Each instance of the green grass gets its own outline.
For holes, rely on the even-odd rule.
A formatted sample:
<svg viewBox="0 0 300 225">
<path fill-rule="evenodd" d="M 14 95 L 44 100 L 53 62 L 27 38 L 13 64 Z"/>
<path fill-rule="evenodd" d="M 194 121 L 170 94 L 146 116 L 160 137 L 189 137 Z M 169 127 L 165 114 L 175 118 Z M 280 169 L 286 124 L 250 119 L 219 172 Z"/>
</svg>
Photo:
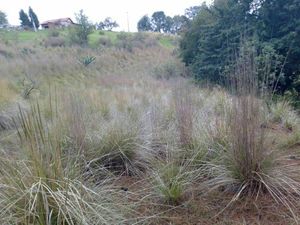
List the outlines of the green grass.
<svg viewBox="0 0 300 225">
<path fill-rule="evenodd" d="M 175 47 L 176 45 L 176 39 L 172 36 L 160 36 L 159 38 L 159 42 L 161 46 L 168 48 L 170 48 L 170 49 Z"/>
<path fill-rule="evenodd" d="M 29 42 L 34 41 L 38 41 L 42 40 L 48 36 L 49 30 L 38 30 L 37 32 L 31 31 L 0 31 L 0 36 L 3 41 Z M 103 31 L 103 35 L 102 33 L 101 35 L 99 30 L 94 30 L 89 36 L 88 38 L 89 46 L 94 47 L 96 47 L 100 38 L 106 38 L 111 40 L 113 44 L 115 44 L 118 38 L 117 36 L 121 33 L 119 32 L 107 31 Z M 170 49 L 174 48 L 176 45 L 176 40 L 177 39 L 172 36 L 164 36 L 160 34 L 154 34 L 157 35 L 157 36 L 159 44 L 163 47 Z M 62 29 L 61 31 L 60 29 L 60 36 L 65 37 L 67 36 L 67 31 Z"/>
<path fill-rule="evenodd" d="M 103 34 L 101 35 L 99 30 L 94 30 L 93 33 L 90 34 L 88 38 L 89 38 L 89 45 L 92 47 L 94 47 L 98 45 L 98 42 L 100 38 L 107 38 L 111 40 L 113 44 L 114 43 L 115 43 L 117 39 L 118 32 L 107 31 L 103 31 Z"/>
<path fill-rule="evenodd" d="M 10 41 L 8 40 L 16 41 L 25 42 L 29 41 L 40 40 L 46 37 L 48 31 L 44 30 L 40 30 L 36 32 L 32 31 L 2 31 L 1 30 L 0 35 L 4 41 Z"/>
</svg>

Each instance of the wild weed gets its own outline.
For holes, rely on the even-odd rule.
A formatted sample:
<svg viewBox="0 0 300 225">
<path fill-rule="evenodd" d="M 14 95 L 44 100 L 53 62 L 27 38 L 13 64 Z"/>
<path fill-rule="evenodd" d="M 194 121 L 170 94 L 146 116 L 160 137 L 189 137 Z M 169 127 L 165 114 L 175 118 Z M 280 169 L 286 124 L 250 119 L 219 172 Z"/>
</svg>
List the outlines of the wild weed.
<svg viewBox="0 0 300 225">
<path fill-rule="evenodd" d="M 226 122 L 230 132 L 228 136 L 225 136 L 226 143 L 223 151 L 217 151 L 220 155 L 217 160 L 207 162 L 203 168 L 203 173 L 207 172 L 209 177 L 206 183 L 210 189 L 219 189 L 230 190 L 234 195 L 230 203 L 246 195 L 255 196 L 255 199 L 264 194 L 268 193 L 275 201 L 280 203 L 287 207 L 294 216 L 294 207 L 300 196 L 299 188 L 300 184 L 299 176 L 294 172 L 297 170 L 294 164 L 284 164 L 280 160 L 282 159 L 280 154 L 266 144 L 266 129 L 262 125 L 265 121 L 262 111 L 262 102 L 257 98 L 258 90 L 258 86 L 253 59 L 250 52 L 243 52 L 238 60 L 233 79 L 232 87 L 235 94 L 231 110 L 231 115 Z"/>
<path fill-rule="evenodd" d="M 119 220 L 119 214 L 114 209 L 114 205 L 111 198 L 112 191 L 103 187 L 99 187 L 97 191 L 91 189 L 82 183 L 80 174 L 75 172 L 77 171 L 77 165 L 71 165 L 67 166 L 68 162 L 60 144 L 60 134 L 58 133 L 52 136 L 46 121 L 43 119 L 39 104 L 32 105 L 30 113 L 20 110 L 19 119 L 21 125 L 18 132 L 22 145 L 23 152 L 25 159 L 14 159 L 9 156 L 0 159 L 0 178 L 2 186 L 0 191 L 1 201 L 0 215 L 2 223 L 7 224 L 45 224 L 49 225 L 60 224 L 112 224 Z"/>
</svg>

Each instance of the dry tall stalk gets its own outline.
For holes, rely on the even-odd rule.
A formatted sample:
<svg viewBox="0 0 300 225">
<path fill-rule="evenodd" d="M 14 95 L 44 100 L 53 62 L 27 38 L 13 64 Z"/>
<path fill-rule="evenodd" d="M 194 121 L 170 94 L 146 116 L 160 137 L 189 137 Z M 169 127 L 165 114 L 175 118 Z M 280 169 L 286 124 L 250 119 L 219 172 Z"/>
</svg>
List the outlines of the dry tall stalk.
<svg viewBox="0 0 300 225">
<path fill-rule="evenodd" d="M 175 86 L 175 90 L 173 91 L 175 104 L 176 115 L 177 119 L 177 123 L 179 134 L 179 143 L 181 147 L 186 148 L 191 148 L 193 136 L 193 111 L 191 94 L 188 92 L 190 91 L 188 87 L 183 86 L 179 84 L 178 84 L 176 85 Z"/>
</svg>

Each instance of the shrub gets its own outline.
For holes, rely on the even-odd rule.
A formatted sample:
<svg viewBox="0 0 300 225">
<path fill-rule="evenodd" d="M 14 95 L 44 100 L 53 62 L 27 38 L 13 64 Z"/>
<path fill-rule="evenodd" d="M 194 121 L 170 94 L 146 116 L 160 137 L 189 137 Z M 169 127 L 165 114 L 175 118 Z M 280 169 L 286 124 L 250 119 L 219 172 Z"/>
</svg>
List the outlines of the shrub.
<svg viewBox="0 0 300 225">
<path fill-rule="evenodd" d="M 11 118 L 6 115 L 0 115 L 0 131 L 7 130 L 13 128 L 13 122 Z"/>
<path fill-rule="evenodd" d="M 121 32 L 121 33 L 117 35 L 116 46 L 118 48 L 126 50 L 133 53 L 134 49 L 142 49 L 150 47 L 157 46 L 158 45 L 158 41 L 156 40 L 154 36 L 147 35 L 142 33 L 134 33 L 136 34 Z"/>
<path fill-rule="evenodd" d="M 35 51 L 29 48 L 24 47 L 23 49 L 22 47 L 21 53 L 25 55 L 28 55 L 35 54 Z"/>
<path fill-rule="evenodd" d="M 174 92 L 175 109 L 176 111 L 177 124 L 179 135 L 179 144 L 181 147 L 185 149 L 185 148 L 189 149 L 193 147 L 192 145 L 193 141 L 193 109 L 191 100 L 191 96 L 185 88 L 178 86 L 180 87 L 176 87 L 176 89 Z"/>
<path fill-rule="evenodd" d="M 99 42 L 98 40 L 99 45 L 106 47 L 112 47 L 113 44 L 110 38 L 104 37 L 99 38 Z"/>
<path fill-rule="evenodd" d="M 0 103 L 3 107 L 6 103 L 8 103 L 16 98 L 16 94 L 13 85 L 10 84 L 12 83 L 5 79 L 0 79 Z"/>
<path fill-rule="evenodd" d="M 274 123 L 278 123 L 282 125 L 284 127 L 290 130 L 292 130 L 297 126 L 299 122 L 298 117 L 296 113 L 291 106 L 291 105 L 288 101 L 284 100 L 282 101 L 278 101 L 275 103 L 271 103 L 269 107 L 269 121 Z"/>
<path fill-rule="evenodd" d="M 246 195 L 253 196 L 259 196 L 268 193 L 277 202 L 283 204 L 295 217 L 293 208 L 300 197 L 299 187 L 300 183 L 298 176 L 295 172 L 297 168 L 292 164 L 283 164 L 278 162 L 281 158 L 281 154 L 275 151 L 266 145 L 266 130 L 262 125 L 265 121 L 262 112 L 262 105 L 260 101 L 256 96 L 258 89 L 255 69 L 251 56 L 246 52 L 242 52 L 236 66 L 235 79 L 232 86 L 236 95 L 233 98 L 233 103 L 230 110 L 231 115 L 226 122 L 230 132 L 226 139 L 227 144 L 223 146 L 223 150 L 219 151 L 219 156 L 213 161 L 208 161 L 203 168 L 204 173 L 207 172 L 209 178 L 206 183 L 210 189 L 221 188 L 235 193 L 230 203 Z"/>
<path fill-rule="evenodd" d="M 78 14 L 76 14 L 76 20 L 78 24 L 77 25 L 70 28 L 68 33 L 71 44 L 87 45 L 88 43 L 88 35 L 91 34 L 94 28 L 94 26 L 89 22 L 88 17 L 84 14 L 83 10 L 80 10 Z"/>
<path fill-rule="evenodd" d="M 130 52 L 134 52 L 133 51 L 134 46 L 132 42 L 132 38 L 131 34 L 128 34 L 124 32 L 121 32 L 121 33 L 117 35 L 116 47 L 126 50 Z"/>
<path fill-rule="evenodd" d="M 86 67 L 88 66 L 95 61 L 96 57 L 92 56 L 86 56 L 84 57 L 80 60 L 78 61 L 82 62 L 80 63 Z"/>
<path fill-rule="evenodd" d="M 169 61 L 169 62 L 164 63 L 154 68 L 153 72 L 154 76 L 158 79 L 169 79 L 181 76 L 185 75 L 184 74 L 184 67 L 181 63 Z"/>
<path fill-rule="evenodd" d="M 292 133 L 288 135 L 290 136 L 284 138 L 284 140 L 280 142 L 279 146 L 282 148 L 290 148 L 294 147 L 298 145 L 300 145 L 300 130 L 297 130 Z"/>
<path fill-rule="evenodd" d="M 163 167 L 153 174 L 154 180 L 154 185 L 157 190 L 161 196 L 164 200 L 166 202 L 170 204 L 178 204 L 182 201 L 183 195 L 185 191 L 186 186 L 185 188 L 184 178 L 185 174 L 183 173 L 182 172 L 180 167 L 176 165 L 170 163 Z"/>
<path fill-rule="evenodd" d="M 26 113 L 20 109 L 19 119 L 21 126 L 18 132 L 22 145 L 25 159 L 17 160 L 13 159 L 9 156 L 0 159 L 0 174 L 2 186 L 0 191 L 1 199 L 0 221 L 5 224 L 47 224 L 51 225 L 64 224 L 115 224 L 120 218 L 118 212 L 114 210 L 114 205 L 111 198 L 112 191 L 103 186 L 98 188 L 97 192 L 84 185 L 80 180 L 80 175 L 76 163 L 79 160 L 69 161 L 73 156 L 65 156 L 60 144 L 60 134 L 56 133 L 53 137 L 48 131 L 49 128 L 42 117 L 38 104 L 35 106 L 31 106 L 31 112 Z"/>
<path fill-rule="evenodd" d="M 91 141 L 89 151 L 87 154 L 88 168 L 95 173 L 100 172 L 107 170 L 115 174 L 134 175 L 140 175 L 147 167 L 150 160 L 151 155 L 149 153 L 141 136 L 139 127 L 135 124 L 130 124 L 126 122 L 114 121 L 108 125 L 110 127 L 103 128 L 103 132 L 100 138 L 95 138 L 90 139 Z"/>
<path fill-rule="evenodd" d="M 44 46 L 47 47 L 61 47 L 65 46 L 65 42 L 64 38 L 53 36 L 55 37 L 48 37 L 44 42 Z"/>
<path fill-rule="evenodd" d="M 59 30 L 51 28 L 51 29 L 48 30 L 48 35 L 47 33 L 48 37 L 59 37 L 60 35 L 60 34 Z"/>
<path fill-rule="evenodd" d="M 154 189 L 160 198 L 165 202 L 172 205 L 178 205 L 187 200 L 188 194 L 190 194 L 194 184 L 198 181 L 199 177 L 201 171 L 193 168 L 192 165 L 193 159 L 184 159 L 181 154 L 182 153 L 175 150 L 171 149 L 171 153 L 166 160 L 159 160 L 153 164 L 155 164 L 154 169 L 151 176 L 151 179 Z"/>
<path fill-rule="evenodd" d="M 23 80 L 22 85 L 22 94 L 21 94 L 24 99 L 29 99 L 34 90 L 37 90 L 38 88 L 38 83 L 34 80 L 30 78 L 30 77 L 26 75 L 26 78 Z"/>
<path fill-rule="evenodd" d="M 0 49 L 0 56 L 2 56 L 6 58 L 13 58 L 13 54 L 10 52 L 4 49 Z"/>
</svg>

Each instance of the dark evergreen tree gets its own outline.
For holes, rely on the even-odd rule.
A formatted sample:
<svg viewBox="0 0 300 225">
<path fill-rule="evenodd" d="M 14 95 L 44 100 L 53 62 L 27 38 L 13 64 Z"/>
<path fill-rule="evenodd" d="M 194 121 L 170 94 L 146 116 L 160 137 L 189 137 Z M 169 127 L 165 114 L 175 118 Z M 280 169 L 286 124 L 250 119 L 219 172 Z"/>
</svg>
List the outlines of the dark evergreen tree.
<svg viewBox="0 0 300 225">
<path fill-rule="evenodd" d="M 189 24 L 189 20 L 186 16 L 182 15 L 181 16 L 179 15 L 175 15 L 172 19 L 172 25 L 170 31 L 173 34 L 177 34 L 183 31 L 187 28 Z"/>
<path fill-rule="evenodd" d="M 288 91 L 293 93 L 298 99 L 300 102 L 300 0 L 263 0 L 257 14 L 258 15 L 257 30 L 259 30 L 258 35 L 262 46 L 269 45 L 275 50 L 276 54 L 280 56 L 282 68 L 275 71 L 276 77 L 274 87 L 281 93 Z"/>
<path fill-rule="evenodd" d="M 194 6 L 187 8 L 185 11 L 185 16 L 189 19 L 191 20 L 195 18 L 198 14 L 201 8 L 201 6 Z"/>
<path fill-rule="evenodd" d="M 20 10 L 19 14 L 19 18 L 21 22 L 21 26 L 24 27 L 31 28 L 32 26 L 32 24 L 29 19 L 27 14 L 25 13 L 23 9 L 21 10 Z"/>
<path fill-rule="evenodd" d="M 172 33 L 171 28 L 172 30 L 173 25 L 173 21 L 174 22 L 172 17 L 168 16 L 165 17 L 165 22 L 163 24 L 162 29 L 164 33 Z"/>
<path fill-rule="evenodd" d="M 228 68 L 233 63 L 232 60 L 239 48 L 241 35 L 250 35 L 253 30 L 251 26 L 250 1 L 226 0 L 215 0 L 213 4 L 209 7 L 204 4 L 200 7 L 198 16 L 194 19 L 190 28 L 185 34 L 181 44 L 182 54 L 184 62 L 188 65 L 192 64 L 192 68 L 197 79 L 206 79 L 215 82 L 222 81 L 224 74 Z"/>
<path fill-rule="evenodd" d="M 138 22 L 137 27 L 138 31 L 153 31 L 152 23 L 151 22 L 150 18 L 146 15 L 144 15 Z"/>
<path fill-rule="evenodd" d="M 166 16 L 164 12 L 162 11 L 156 11 L 158 12 L 154 12 L 152 16 L 151 21 L 153 25 L 153 27 L 155 32 L 163 32 L 163 29 L 167 29 L 165 27 L 167 23 Z"/>
<path fill-rule="evenodd" d="M 4 12 L 0 11 L 0 26 L 4 26 L 8 24 L 8 22 L 6 14 Z"/>
<path fill-rule="evenodd" d="M 36 14 L 32 9 L 33 8 L 29 7 L 28 16 L 29 14 L 30 21 L 32 25 L 30 26 L 33 27 L 34 27 L 35 24 L 35 28 L 38 29 L 40 25 L 39 22 L 38 18 Z"/>
<path fill-rule="evenodd" d="M 188 29 L 184 34 L 180 45 L 181 49 L 181 54 L 184 62 L 191 67 L 194 74 L 197 79 L 201 80 L 205 79 L 214 82 L 226 81 L 228 73 L 231 73 L 239 53 L 239 48 L 244 45 L 246 40 L 252 44 L 256 48 L 258 75 L 267 87 L 274 89 L 277 93 L 294 95 L 295 99 L 300 99 L 300 0 L 215 0 L 210 6 L 202 5 L 199 9 L 197 16 L 193 19 Z M 270 68 L 267 72 L 264 68 Z M 268 77 L 267 81 L 262 79 Z"/>
</svg>

